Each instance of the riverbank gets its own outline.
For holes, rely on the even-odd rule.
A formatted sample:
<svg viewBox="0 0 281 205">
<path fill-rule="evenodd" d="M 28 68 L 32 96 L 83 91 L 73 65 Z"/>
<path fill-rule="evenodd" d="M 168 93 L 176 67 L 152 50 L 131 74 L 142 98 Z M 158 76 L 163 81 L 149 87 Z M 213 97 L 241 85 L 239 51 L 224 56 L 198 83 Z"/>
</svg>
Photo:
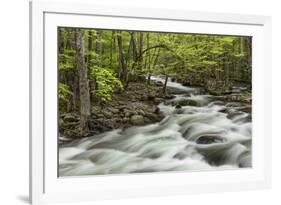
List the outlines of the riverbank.
<svg viewBox="0 0 281 205">
<path fill-rule="evenodd" d="M 198 75 L 192 75 L 192 72 L 191 75 L 178 78 L 177 81 L 178 82 L 185 86 L 197 87 L 201 87 L 204 90 L 205 94 L 209 94 L 213 96 L 214 96 L 215 99 L 226 102 L 227 103 L 235 103 L 241 107 L 241 111 L 249 113 L 251 113 L 252 109 L 252 87 L 250 83 L 238 81 L 232 81 L 231 83 L 229 82 L 226 86 L 225 82 L 212 79 L 206 79 L 202 76 Z M 193 104 L 192 102 L 191 105 Z"/>
<path fill-rule="evenodd" d="M 96 104 L 91 106 L 91 115 L 89 120 L 90 136 L 96 135 L 108 131 L 115 129 L 121 129 L 132 126 L 141 126 L 154 123 L 159 122 L 165 117 L 159 110 L 157 105 L 168 99 L 172 99 L 174 96 L 168 93 L 164 94 L 163 91 L 163 83 L 151 81 L 149 85 L 141 82 L 131 82 L 128 87 L 124 92 L 112 94 L 112 101 L 109 101 L 103 104 Z M 79 138 L 79 113 L 65 113 L 60 115 L 60 135 L 66 138 Z"/>
<path fill-rule="evenodd" d="M 202 97 L 202 101 L 198 100 L 198 97 L 191 97 L 197 95 L 212 97 L 215 101 L 222 101 L 234 107 L 241 112 L 251 113 L 252 108 L 251 103 L 251 94 L 246 86 L 234 86 L 230 89 L 222 92 L 222 89 L 216 89 L 210 90 L 204 86 L 196 87 L 196 89 L 189 87 L 188 90 L 186 86 L 179 87 L 179 82 L 183 80 L 169 79 L 169 86 L 164 94 L 163 90 L 164 78 L 158 77 L 153 77 L 149 84 L 138 82 L 131 82 L 128 87 L 124 92 L 114 93 L 112 97 L 112 101 L 107 102 L 103 104 L 94 104 L 91 108 L 91 115 L 89 121 L 89 126 L 90 132 L 88 136 L 92 136 L 116 129 L 122 129 L 133 126 L 142 126 L 159 122 L 165 117 L 163 112 L 161 112 L 158 106 L 162 103 L 172 106 L 178 109 L 184 106 L 195 106 L 199 107 L 205 105 L 203 101 L 207 99 Z M 66 141 L 70 141 L 86 136 L 79 136 L 79 122 L 80 118 L 78 113 L 62 113 L 59 120 L 60 136 L 61 142 Z M 221 112 L 228 112 L 225 110 L 221 110 Z"/>
</svg>

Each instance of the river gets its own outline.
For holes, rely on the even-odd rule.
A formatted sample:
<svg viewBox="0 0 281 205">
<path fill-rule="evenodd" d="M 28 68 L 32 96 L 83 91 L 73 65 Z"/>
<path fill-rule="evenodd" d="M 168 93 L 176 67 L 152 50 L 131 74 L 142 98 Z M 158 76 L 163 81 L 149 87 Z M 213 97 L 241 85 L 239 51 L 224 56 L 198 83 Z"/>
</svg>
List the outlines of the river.
<svg viewBox="0 0 281 205">
<path fill-rule="evenodd" d="M 251 167 L 251 119 L 250 114 L 241 111 L 239 103 L 231 103 L 218 100 L 217 97 L 201 92 L 199 88 L 186 87 L 179 83 L 173 82 L 169 79 L 167 84 L 167 88 L 174 89 L 180 92 L 172 99 L 158 105 L 160 111 L 164 113 L 165 117 L 161 122 L 149 125 L 137 127 L 132 127 L 122 130 L 115 130 L 95 136 L 74 141 L 65 145 L 60 146 L 59 151 L 59 176 L 72 176 L 116 174 L 173 171 L 198 171 L 231 169 Z M 189 100 L 196 103 L 196 107 L 191 105 L 176 107 L 177 102 Z M 152 76 L 151 80 L 164 82 L 162 76 Z"/>
</svg>

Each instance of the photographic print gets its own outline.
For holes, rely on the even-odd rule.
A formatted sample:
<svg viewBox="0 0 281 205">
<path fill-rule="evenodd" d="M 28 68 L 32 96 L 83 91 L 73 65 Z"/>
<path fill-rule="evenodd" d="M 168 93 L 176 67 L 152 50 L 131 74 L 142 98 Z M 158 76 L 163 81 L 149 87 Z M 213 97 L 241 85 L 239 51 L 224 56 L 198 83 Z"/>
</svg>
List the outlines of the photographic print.
<svg viewBox="0 0 281 205">
<path fill-rule="evenodd" d="M 59 176 L 80 176 L 178 171 L 203 171 L 251 168 L 252 122 L 252 36 L 242 36 L 219 35 L 118 30 L 58 27 L 58 158 Z"/>
</svg>

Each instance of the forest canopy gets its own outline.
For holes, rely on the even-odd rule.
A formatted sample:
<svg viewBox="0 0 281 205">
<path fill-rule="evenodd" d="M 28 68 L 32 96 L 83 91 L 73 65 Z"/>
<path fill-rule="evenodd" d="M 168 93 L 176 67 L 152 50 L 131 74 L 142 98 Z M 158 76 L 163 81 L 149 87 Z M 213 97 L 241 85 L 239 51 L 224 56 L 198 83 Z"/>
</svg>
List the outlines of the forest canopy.
<svg viewBox="0 0 281 205">
<path fill-rule="evenodd" d="M 199 34 L 165 33 L 153 32 L 88 29 L 83 29 L 60 27 L 58 30 L 58 35 L 59 87 L 58 85 L 59 108 L 61 113 L 70 112 L 76 112 L 80 114 L 80 127 L 81 135 L 87 135 L 91 104 L 103 104 L 111 101 L 113 93 L 121 93 L 126 91 L 132 82 L 138 81 L 148 85 L 151 83 L 151 75 L 160 74 L 166 77 L 166 82 L 169 76 L 191 86 L 200 86 L 215 94 L 219 94 L 228 90 L 237 82 L 245 83 L 251 86 L 251 77 L 252 41 L 251 37 L 239 36 L 230 36 Z M 165 95 L 166 89 L 166 83 L 163 84 L 163 92 Z"/>
</svg>

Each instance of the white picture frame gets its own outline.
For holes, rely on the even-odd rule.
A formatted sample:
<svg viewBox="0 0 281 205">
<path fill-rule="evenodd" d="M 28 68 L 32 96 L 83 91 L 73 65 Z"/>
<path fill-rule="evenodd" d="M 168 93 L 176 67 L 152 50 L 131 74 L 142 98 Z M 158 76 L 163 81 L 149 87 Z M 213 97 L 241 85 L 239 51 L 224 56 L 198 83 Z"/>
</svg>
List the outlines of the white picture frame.
<svg viewBox="0 0 281 205">
<path fill-rule="evenodd" d="M 269 188 L 271 184 L 271 108 L 271 77 L 271 18 L 264 16 L 229 14 L 172 10 L 108 7 L 90 4 L 40 1 L 32 1 L 30 5 L 30 132 L 30 203 L 39 204 L 54 202 L 69 202 L 108 199 L 170 195 L 227 191 L 236 191 L 265 188 Z M 57 100 L 57 69 L 57 26 L 141 30 L 218 34 L 247 35 L 253 36 L 253 164 L 252 169 L 216 171 L 142 174 L 63 178 L 57 177 Z"/>
</svg>

